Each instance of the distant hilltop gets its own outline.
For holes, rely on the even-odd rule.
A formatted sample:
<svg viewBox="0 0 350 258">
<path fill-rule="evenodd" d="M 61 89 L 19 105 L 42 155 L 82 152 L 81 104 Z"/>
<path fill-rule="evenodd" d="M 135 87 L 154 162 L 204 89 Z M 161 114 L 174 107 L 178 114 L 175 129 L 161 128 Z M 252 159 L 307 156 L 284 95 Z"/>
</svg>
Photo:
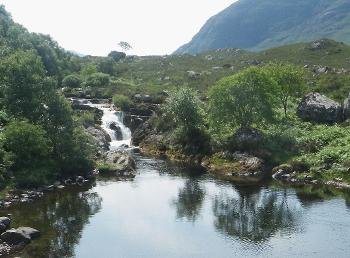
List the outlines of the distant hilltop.
<svg viewBox="0 0 350 258">
<path fill-rule="evenodd" d="M 219 48 L 241 48 L 251 50 L 262 50 L 291 43 L 306 42 L 322 38 L 328 38 L 350 44 L 350 0 L 239 0 L 215 16 L 211 17 L 191 41 L 178 49 L 174 54 L 195 54 Z"/>
</svg>

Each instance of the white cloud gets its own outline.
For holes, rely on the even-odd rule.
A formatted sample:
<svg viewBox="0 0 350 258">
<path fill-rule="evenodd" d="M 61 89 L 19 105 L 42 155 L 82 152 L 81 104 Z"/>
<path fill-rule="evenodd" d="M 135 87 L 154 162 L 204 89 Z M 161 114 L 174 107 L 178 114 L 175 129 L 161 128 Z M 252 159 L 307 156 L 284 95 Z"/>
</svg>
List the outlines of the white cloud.
<svg viewBox="0 0 350 258">
<path fill-rule="evenodd" d="M 101 55 L 106 55 L 112 50 L 117 48 L 117 43 L 121 41 L 128 41 L 134 48 L 133 52 L 140 55 L 163 54 L 170 54 L 181 45 L 189 41 L 205 22 L 211 16 L 233 3 L 235 0 L 129 0 L 123 1 L 117 0 L 1 0 L 0 1 L 12 15 L 15 21 L 25 26 L 31 31 L 49 34 L 65 48 L 86 54 Z"/>
</svg>

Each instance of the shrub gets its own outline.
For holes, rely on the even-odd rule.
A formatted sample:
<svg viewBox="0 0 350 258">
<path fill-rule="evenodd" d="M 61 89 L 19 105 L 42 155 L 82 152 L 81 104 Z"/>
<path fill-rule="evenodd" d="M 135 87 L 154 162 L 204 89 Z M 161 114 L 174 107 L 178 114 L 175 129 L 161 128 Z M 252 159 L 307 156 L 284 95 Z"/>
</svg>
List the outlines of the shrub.
<svg viewBox="0 0 350 258">
<path fill-rule="evenodd" d="M 123 111 L 129 111 L 132 104 L 132 101 L 129 99 L 130 98 L 124 95 L 120 95 L 118 94 L 113 96 L 113 100 L 112 100 L 114 105 L 119 108 Z"/>
<path fill-rule="evenodd" d="M 77 75 L 72 74 L 67 76 L 63 79 L 62 84 L 64 87 L 73 88 L 78 88 L 80 87 L 82 82 L 81 78 Z"/>
<path fill-rule="evenodd" d="M 51 157 L 52 145 L 42 127 L 31 124 L 25 121 L 13 121 L 5 128 L 4 135 L 4 149 L 10 153 L 12 157 L 12 162 L 11 170 L 12 170 L 17 184 L 22 187 L 33 187 L 45 184 L 54 178 L 56 174 L 54 167 L 54 163 Z"/>
<path fill-rule="evenodd" d="M 203 126 L 204 120 L 204 112 L 201 101 L 199 99 L 197 94 L 192 90 L 185 87 L 173 92 L 172 92 L 168 98 L 163 106 L 163 110 L 167 117 L 171 119 L 178 127 L 182 127 L 183 131 L 190 131 L 195 128 L 199 128 Z"/>
<path fill-rule="evenodd" d="M 85 84 L 88 87 L 105 87 L 109 85 L 110 81 L 110 77 L 108 74 L 100 73 L 94 73 L 87 77 Z"/>
<path fill-rule="evenodd" d="M 249 68 L 235 75 L 227 77 L 218 82 L 215 86 L 210 89 L 209 118 L 212 126 L 218 130 L 222 130 L 226 128 L 239 127 L 249 127 L 254 124 L 259 125 L 265 122 L 273 121 L 273 109 L 275 102 L 274 93 L 276 89 L 274 81 L 266 75 L 266 73 L 259 68 L 252 67 L 254 68 Z"/>
</svg>

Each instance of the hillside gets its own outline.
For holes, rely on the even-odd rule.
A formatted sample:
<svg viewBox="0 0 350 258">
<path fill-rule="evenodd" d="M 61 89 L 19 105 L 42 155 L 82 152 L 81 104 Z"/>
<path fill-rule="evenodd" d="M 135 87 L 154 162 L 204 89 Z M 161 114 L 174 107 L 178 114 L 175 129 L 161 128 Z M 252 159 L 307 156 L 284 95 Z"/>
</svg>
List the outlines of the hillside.
<svg viewBox="0 0 350 258">
<path fill-rule="evenodd" d="M 220 48 L 240 48 L 252 50 L 261 50 L 292 43 L 312 41 L 321 38 L 327 38 L 350 43 L 350 2 L 347 0 L 275 0 L 240 0 L 218 14 L 209 19 L 199 32 L 189 43 L 179 48 L 175 53 L 180 54 L 188 53 L 194 54 Z"/>
</svg>

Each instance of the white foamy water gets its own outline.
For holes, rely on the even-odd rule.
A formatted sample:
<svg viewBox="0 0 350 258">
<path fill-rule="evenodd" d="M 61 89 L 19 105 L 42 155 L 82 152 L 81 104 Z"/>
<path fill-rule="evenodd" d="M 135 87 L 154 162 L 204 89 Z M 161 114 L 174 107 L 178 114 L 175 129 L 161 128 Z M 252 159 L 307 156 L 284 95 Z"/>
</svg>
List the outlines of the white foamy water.
<svg viewBox="0 0 350 258">
<path fill-rule="evenodd" d="M 131 146 L 131 132 L 129 128 L 124 125 L 124 113 L 120 111 L 116 111 L 112 105 L 106 104 L 94 104 L 89 101 L 85 100 L 80 100 L 81 104 L 86 105 L 97 108 L 103 111 L 102 122 L 101 126 L 109 135 L 111 139 L 110 146 L 110 150 L 116 150 L 120 148 L 124 145 Z M 117 135 L 115 130 L 111 129 L 111 125 L 113 124 L 117 127 L 119 127 L 121 132 L 121 139 L 117 140 Z"/>
</svg>

